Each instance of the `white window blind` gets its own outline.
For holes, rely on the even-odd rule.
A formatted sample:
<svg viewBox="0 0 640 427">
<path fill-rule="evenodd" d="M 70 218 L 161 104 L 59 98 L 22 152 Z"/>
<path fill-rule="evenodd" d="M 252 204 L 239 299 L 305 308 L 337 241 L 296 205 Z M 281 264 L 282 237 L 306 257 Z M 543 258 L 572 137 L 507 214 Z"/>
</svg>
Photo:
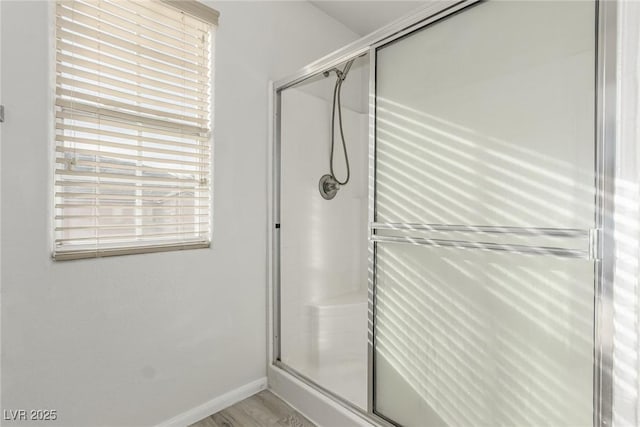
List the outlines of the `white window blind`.
<svg viewBox="0 0 640 427">
<path fill-rule="evenodd" d="M 112 0 L 57 1 L 56 10 L 55 192 L 55 259 L 68 259 L 189 248 L 206 247 L 210 241 L 211 193 L 211 107 L 212 39 L 218 13 L 195 1 L 171 2 Z"/>
</svg>

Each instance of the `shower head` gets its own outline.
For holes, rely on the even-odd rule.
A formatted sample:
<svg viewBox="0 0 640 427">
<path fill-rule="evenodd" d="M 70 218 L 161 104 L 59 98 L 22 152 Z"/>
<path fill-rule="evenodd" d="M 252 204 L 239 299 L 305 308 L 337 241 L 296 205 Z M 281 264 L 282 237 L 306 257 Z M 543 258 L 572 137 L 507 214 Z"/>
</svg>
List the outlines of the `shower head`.
<svg viewBox="0 0 640 427">
<path fill-rule="evenodd" d="M 350 69 L 355 59 L 352 59 L 346 63 L 343 69 L 341 71 L 339 68 L 335 67 L 332 68 L 323 72 L 324 77 L 329 77 L 331 73 L 331 72 L 335 72 L 337 77 L 341 80 L 343 81 L 345 80 Z"/>
<path fill-rule="evenodd" d="M 355 60 L 350 60 L 345 66 L 342 72 L 342 75 L 345 76 L 341 78 L 345 79 L 349 71 Z"/>
</svg>

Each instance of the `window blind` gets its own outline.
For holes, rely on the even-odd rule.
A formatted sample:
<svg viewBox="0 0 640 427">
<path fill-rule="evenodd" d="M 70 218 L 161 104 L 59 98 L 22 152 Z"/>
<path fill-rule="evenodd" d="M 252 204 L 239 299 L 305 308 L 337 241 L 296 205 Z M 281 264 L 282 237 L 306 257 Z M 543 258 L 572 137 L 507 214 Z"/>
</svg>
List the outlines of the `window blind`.
<svg viewBox="0 0 640 427">
<path fill-rule="evenodd" d="M 68 259 L 167 250 L 206 247 L 210 243 L 211 191 L 211 107 L 212 41 L 217 13 L 196 2 L 180 1 L 74 0 L 56 2 L 55 194 L 55 224 L 54 259 Z"/>
</svg>

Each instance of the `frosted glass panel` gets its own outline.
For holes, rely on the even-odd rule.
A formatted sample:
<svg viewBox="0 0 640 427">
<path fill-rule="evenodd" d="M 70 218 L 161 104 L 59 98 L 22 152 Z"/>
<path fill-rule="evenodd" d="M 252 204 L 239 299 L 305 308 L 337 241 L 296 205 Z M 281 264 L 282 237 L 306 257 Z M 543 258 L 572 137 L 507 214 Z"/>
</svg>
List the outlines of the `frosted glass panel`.
<svg viewBox="0 0 640 427">
<path fill-rule="evenodd" d="M 593 261 L 489 252 L 476 250 L 446 249 L 390 243 L 377 243 L 376 357 L 375 411 L 405 426 L 591 426 L 592 409 L 593 329 Z"/>
<path fill-rule="evenodd" d="M 377 222 L 397 222 L 585 228 L 593 227 L 595 6 L 591 1 L 556 2 L 490 1 L 471 8 L 377 50 Z"/>
<path fill-rule="evenodd" d="M 592 426 L 593 411 L 594 262 L 586 257 L 590 245 L 587 230 L 594 228 L 595 3 L 588 1 L 484 1 L 377 50 L 376 91 L 376 222 L 477 226 L 561 228 L 585 230 L 580 236 L 558 237 L 450 231 L 376 230 L 375 285 L 376 294 L 374 412 L 404 426 Z M 582 251 L 582 259 L 397 243 L 422 237 L 510 245 L 555 247 Z"/>
</svg>

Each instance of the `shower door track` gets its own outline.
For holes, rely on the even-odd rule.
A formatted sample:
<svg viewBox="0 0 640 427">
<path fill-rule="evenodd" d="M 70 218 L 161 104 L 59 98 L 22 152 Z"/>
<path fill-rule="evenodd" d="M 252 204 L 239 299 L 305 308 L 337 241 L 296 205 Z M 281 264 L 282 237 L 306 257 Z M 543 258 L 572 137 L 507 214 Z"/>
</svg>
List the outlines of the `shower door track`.
<svg viewBox="0 0 640 427">
<path fill-rule="evenodd" d="M 594 260 L 595 270 L 594 296 L 593 403 L 593 427 L 609 427 L 612 422 L 613 384 L 613 298 L 615 243 L 614 194 L 617 106 L 616 87 L 617 0 L 596 0 L 596 26 L 595 141 L 595 229 L 532 228 L 435 224 L 375 223 L 375 148 L 376 52 L 379 47 L 483 1 L 481 0 L 439 2 L 427 6 L 366 36 L 303 68 L 291 76 L 274 83 L 271 94 L 272 108 L 270 119 L 272 132 L 271 185 L 271 207 L 268 234 L 271 248 L 268 279 L 271 291 L 272 350 L 268 356 L 269 364 L 289 374 L 306 385 L 320 392 L 333 401 L 373 424 L 387 427 L 396 425 L 374 412 L 374 391 L 372 387 L 375 380 L 373 353 L 375 336 L 375 260 L 376 242 L 385 241 L 402 244 L 420 244 L 512 252 L 541 253 Z M 281 91 L 293 86 L 349 60 L 368 53 L 370 61 L 369 104 L 369 223 L 368 350 L 367 407 L 366 411 L 318 384 L 281 361 L 280 250 L 280 187 L 281 181 L 280 148 Z M 375 230 L 440 231 L 538 236 L 589 238 L 587 250 L 455 240 L 418 238 L 405 236 L 380 236 Z"/>
</svg>

